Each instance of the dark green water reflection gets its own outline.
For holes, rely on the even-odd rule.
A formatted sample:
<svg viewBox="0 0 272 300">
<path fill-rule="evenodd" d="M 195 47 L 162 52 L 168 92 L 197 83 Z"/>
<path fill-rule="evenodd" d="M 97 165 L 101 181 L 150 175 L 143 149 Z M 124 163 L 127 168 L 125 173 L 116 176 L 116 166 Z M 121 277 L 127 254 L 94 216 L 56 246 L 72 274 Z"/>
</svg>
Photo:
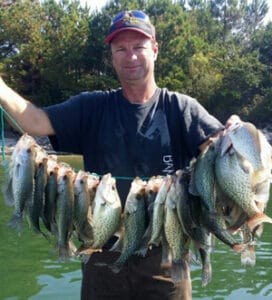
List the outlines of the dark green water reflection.
<svg viewBox="0 0 272 300">
<path fill-rule="evenodd" d="M 47 300 L 58 299 L 75 300 L 79 299 L 81 279 L 80 261 L 76 260 L 66 263 L 59 264 L 56 256 L 48 242 L 43 237 L 36 235 L 33 231 L 28 228 L 27 222 L 25 222 L 22 235 L 18 236 L 13 230 L 8 229 L 6 225 L 12 214 L 12 209 L 3 203 L 2 195 L 0 193 L 0 300 L 23 300 L 27 299 L 36 300 Z M 192 265 L 193 299 L 211 300 L 235 300 L 240 299 L 253 300 L 272 299 L 272 269 L 271 265 L 272 251 L 272 225 L 267 224 L 264 229 L 264 233 L 257 246 L 257 262 L 255 267 L 245 267 L 240 265 L 240 256 L 221 243 L 217 242 L 215 251 L 212 256 L 213 268 L 213 280 L 206 288 L 201 288 L 201 267 Z M 62 161 L 66 161 L 78 169 L 82 168 L 82 162 L 80 158 L 72 156 L 59 158 Z M 0 183 L 2 183 L 4 169 L 0 168 Z M 268 214 L 272 217 L 272 209 L 269 207 Z"/>
</svg>

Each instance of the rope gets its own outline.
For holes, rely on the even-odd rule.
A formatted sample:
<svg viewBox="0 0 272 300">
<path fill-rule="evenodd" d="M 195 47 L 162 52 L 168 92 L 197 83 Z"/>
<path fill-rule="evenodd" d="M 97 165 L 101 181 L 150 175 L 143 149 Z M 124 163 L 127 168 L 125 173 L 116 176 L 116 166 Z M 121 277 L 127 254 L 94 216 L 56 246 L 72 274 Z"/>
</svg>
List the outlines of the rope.
<svg viewBox="0 0 272 300">
<path fill-rule="evenodd" d="M 0 103 L 1 114 L 2 116 L 3 112 L 4 112 L 6 116 L 14 126 L 15 127 L 16 127 L 18 131 L 22 134 L 24 134 L 25 133 L 21 126 L 17 123 L 13 117 L 3 108 L 1 104 Z M 2 128 L 2 132 L 3 130 L 4 125 Z M 2 125 L 4 124 L 3 122 Z"/>
<path fill-rule="evenodd" d="M 119 176 L 112 176 L 116 179 L 125 180 L 130 180 L 131 181 L 135 179 L 135 177 L 131 177 Z M 150 177 L 140 177 L 141 179 L 145 181 L 150 179 Z"/>
<path fill-rule="evenodd" d="M 5 162 L 5 143 L 4 128 L 4 112 L 2 108 L 2 105 L 1 107 L 1 135 L 2 143 L 1 147 L 2 153 L 2 162 Z"/>
<path fill-rule="evenodd" d="M 4 167 L 7 166 L 5 152 L 5 137 L 4 132 L 5 126 L 4 119 L 4 115 L 6 115 L 7 119 L 14 125 L 21 134 L 25 133 L 24 132 L 22 128 L 20 126 L 9 113 L 5 110 L 1 104 L 0 104 L 1 130 L 1 137 L 2 143 L 1 141 L 2 159 L 2 164 Z"/>
</svg>

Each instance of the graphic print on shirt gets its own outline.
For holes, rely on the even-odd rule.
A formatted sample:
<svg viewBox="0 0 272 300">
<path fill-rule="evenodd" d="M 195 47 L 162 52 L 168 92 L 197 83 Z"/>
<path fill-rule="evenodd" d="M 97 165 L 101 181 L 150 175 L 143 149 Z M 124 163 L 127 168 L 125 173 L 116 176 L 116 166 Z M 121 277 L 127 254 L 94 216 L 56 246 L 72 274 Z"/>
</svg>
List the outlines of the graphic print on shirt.
<svg viewBox="0 0 272 300">
<path fill-rule="evenodd" d="M 149 163 L 153 164 L 154 166 L 159 165 L 160 167 L 160 174 L 164 175 L 174 173 L 174 168 L 173 159 L 171 151 L 171 141 L 169 132 L 168 128 L 167 119 L 165 113 L 159 108 L 155 110 L 154 114 L 150 116 L 148 122 L 146 119 L 138 131 L 138 138 L 140 136 L 141 144 L 146 151 L 148 155 L 148 149 L 150 149 L 154 152 L 149 154 Z"/>
</svg>

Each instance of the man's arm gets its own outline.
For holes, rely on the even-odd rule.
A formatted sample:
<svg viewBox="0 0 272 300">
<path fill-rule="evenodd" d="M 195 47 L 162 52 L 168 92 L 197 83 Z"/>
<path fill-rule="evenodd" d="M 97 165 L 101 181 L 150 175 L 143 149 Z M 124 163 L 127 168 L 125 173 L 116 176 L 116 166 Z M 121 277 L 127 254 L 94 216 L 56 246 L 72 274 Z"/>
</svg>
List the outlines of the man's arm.
<svg viewBox="0 0 272 300">
<path fill-rule="evenodd" d="M 13 90 L 7 86 L 0 76 L 0 103 L 3 107 L 10 115 L 20 126 L 24 131 L 31 135 L 37 136 L 44 135 L 54 135 L 55 133 L 50 121 L 46 113 L 42 109 L 37 107 L 27 100 L 23 98 Z"/>
</svg>

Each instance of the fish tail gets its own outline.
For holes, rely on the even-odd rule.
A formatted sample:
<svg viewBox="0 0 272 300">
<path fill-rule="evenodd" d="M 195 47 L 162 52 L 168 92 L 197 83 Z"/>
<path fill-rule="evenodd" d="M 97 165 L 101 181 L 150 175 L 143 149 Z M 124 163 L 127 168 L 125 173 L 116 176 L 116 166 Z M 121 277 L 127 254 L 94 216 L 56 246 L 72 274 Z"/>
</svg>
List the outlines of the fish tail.
<svg viewBox="0 0 272 300">
<path fill-rule="evenodd" d="M 272 225 L 272 219 L 264 213 L 257 213 L 247 221 L 247 225 L 249 228 L 251 232 L 255 232 L 254 231 L 257 227 L 263 223 L 271 223 Z"/>
<path fill-rule="evenodd" d="M 202 270 L 202 287 L 205 287 L 210 281 L 211 283 L 212 277 L 212 267 L 210 263 L 203 265 Z"/>
<path fill-rule="evenodd" d="M 59 245 L 58 252 L 59 262 L 64 262 L 68 261 L 70 256 L 69 255 L 69 249 L 68 245 L 62 246 L 64 245 L 60 246 Z"/>
<path fill-rule="evenodd" d="M 124 264 L 118 263 L 120 262 L 116 262 L 107 266 L 111 269 L 111 270 L 113 273 L 118 274 L 120 271 L 123 265 Z"/>
<path fill-rule="evenodd" d="M 151 249 L 154 247 L 152 246 L 158 247 L 161 241 L 161 240 L 160 236 L 159 238 L 158 238 L 153 239 L 152 237 L 148 243 L 148 248 Z"/>
<path fill-rule="evenodd" d="M 256 260 L 256 256 L 254 244 L 250 244 L 241 254 L 241 264 L 247 266 L 245 265 L 251 266 L 255 266 Z"/>
<path fill-rule="evenodd" d="M 20 213 L 15 213 L 11 218 L 7 225 L 11 228 L 15 229 L 19 234 L 22 230 L 22 214 Z"/>
<path fill-rule="evenodd" d="M 182 263 L 180 262 L 172 262 L 171 269 L 171 278 L 175 285 L 176 284 L 178 283 L 181 282 L 182 278 Z"/>
</svg>

